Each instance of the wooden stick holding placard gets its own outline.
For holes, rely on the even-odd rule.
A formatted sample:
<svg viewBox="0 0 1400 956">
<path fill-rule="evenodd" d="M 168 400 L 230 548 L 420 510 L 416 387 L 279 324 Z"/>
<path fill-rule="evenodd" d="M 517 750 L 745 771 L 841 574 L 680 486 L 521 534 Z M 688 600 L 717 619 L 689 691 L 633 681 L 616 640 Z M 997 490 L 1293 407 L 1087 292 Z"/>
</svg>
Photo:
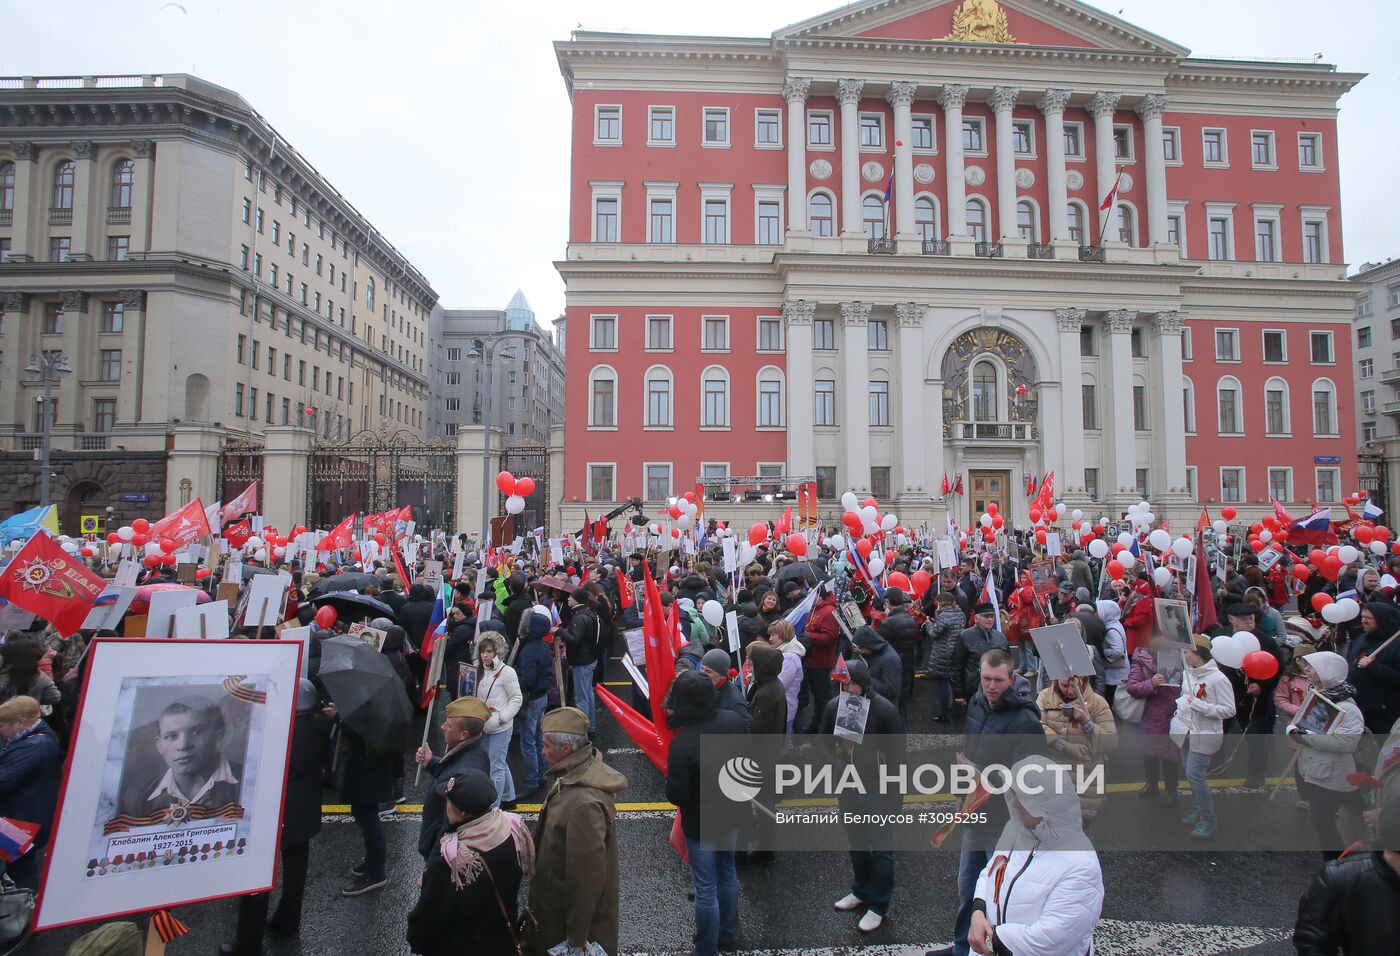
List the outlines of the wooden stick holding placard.
<svg viewBox="0 0 1400 956">
<path fill-rule="evenodd" d="M 152 918 L 148 923 L 144 952 L 144 956 L 164 956 L 166 948 L 165 943 L 156 929 L 155 925 L 154 914 L 152 914 Z"/>
<path fill-rule="evenodd" d="M 259 622 L 255 636 L 255 639 L 262 641 L 265 627 L 265 620 L 270 599 L 266 597 L 262 600 L 262 605 L 258 617 Z"/>
</svg>

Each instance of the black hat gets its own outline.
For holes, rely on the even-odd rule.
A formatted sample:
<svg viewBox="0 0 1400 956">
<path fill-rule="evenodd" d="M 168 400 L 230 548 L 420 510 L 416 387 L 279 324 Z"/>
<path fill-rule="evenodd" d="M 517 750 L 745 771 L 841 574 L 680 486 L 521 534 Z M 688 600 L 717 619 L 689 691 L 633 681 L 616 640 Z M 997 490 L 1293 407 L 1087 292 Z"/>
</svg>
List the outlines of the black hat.
<svg viewBox="0 0 1400 956">
<path fill-rule="evenodd" d="M 1257 606 L 1242 602 L 1230 604 L 1227 610 L 1227 615 L 1239 617 L 1254 616 L 1259 612 Z"/>
<path fill-rule="evenodd" d="M 497 800 L 496 788 L 487 774 L 475 769 L 468 769 L 450 777 L 435 787 L 435 792 L 449 801 L 466 815 L 468 819 L 475 819 L 490 810 Z"/>
<path fill-rule="evenodd" d="M 982 603 L 978 603 L 974 608 L 974 615 L 989 614 L 995 614 L 995 606 L 990 603 L 984 602 Z"/>
</svg>

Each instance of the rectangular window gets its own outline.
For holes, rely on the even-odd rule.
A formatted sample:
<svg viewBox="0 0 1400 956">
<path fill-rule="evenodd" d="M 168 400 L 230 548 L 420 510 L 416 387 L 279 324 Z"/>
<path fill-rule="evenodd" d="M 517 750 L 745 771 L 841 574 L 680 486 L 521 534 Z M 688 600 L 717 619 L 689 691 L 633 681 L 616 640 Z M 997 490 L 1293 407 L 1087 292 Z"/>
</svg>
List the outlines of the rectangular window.
<svg viewBox="0 0 1400 956">
<path fill-rule="evenodd" d="M 1183 241 L 1184 230 L 1183 225 L 1183 217 L 1179 215 L 1169 215 L 1167 219 L 1167 239 L 1169 243 L 1177 246 L 1181 256 L 1185 257 L 1185 249 Z"/>
<path fill-rule="evenodd" d="M 656 243 L 669 243 L 674 241 L 674 202 L 670 199 L 650 199 L 649 226 L 648 242 Z"/>
<path fill-rule="evenodd" d="M 808 145 L 818 147 L 832 147 L 832 128 L 833 118 L 831 112 L 821 111 L 810 111 L 807 117 Z"/>
<path fill-rule="evenodd" d="M 706 108 L 703 113 L 703 144 L 708 145 L 729 145 L 729 112 L 727 108 Z"/>
<path fill-rule="evenodd" d="M 270 283 L 275 290 L 279 283 L 279 268 L 275 263 L 270 265 Z"/>
<path fill-rule="evenodd" d="M 783 426 L 783 407 L 781 382 L 774 380 L 761 380 L 759 384 L 758 405 L 758 428 L 774 428 Z"/>
<path fill-rule="evenodd" d="M 1027 120 L 1017 120 L 1012 123 L 1013 143 L 1013 152 L 1019 156 L 1030 156 L 1034 154 L 1033 143 L 1032 123 Z"/>
<path fill-rule="evenodd" d="M 668 351 L 672 349 L 672 316 L 647 316 L 646 349 L 656 351 Z"/>
<path fill-rule="evenodd" d="M 1215 352 L 1217 361 L 1227 361 L 1234 362 L 1239 361 L 1238 330 L 1232 329 L 1217 329 L 1215 333 Z"/>
<path fill-rule="evenodd" d="M 1239 503 L 1243 500 L 1244 472 L 1242 468 L 1228 467 L 1220 470 L 1221 491 L 1221 502 Z"/>
<path fill-rule="evenodd" d="M 234 412 L 235 416 L 243 416 L 244 412 L 244 383 L 235 383 L 235 393 Z"/>
<path fill-rule="evenodd" d="M 834 329 L 836 324 L 833 319 L 827 318 L 815 318 L 814 323 L 814 349 L 831 350 L 836 349 Z"/>
<path fill-rule="evenodd" d="M 1196 472 L 1197 470 L 1195 466 L 1188 466 L 1186 469 L 1186 485 L 1188 497 L 1194 499 L 1196 494 L 1197 481 L 1196 480 Z"/>
<path fill-rule="evenodd" d="M 622 106 L 600 106 L 595 107 L 596 128 L 595 133 L 595 143 L 621 144 L 622 139 L 621 120 Z"/>
<path fill-rule="evenodd" d="M 64 237 L 51 237 L 49 241 L 49 262 L 67 262 L 71 251 L 71 237 Z"/>
<path fill-rule="evenodd" d="M 121 362 L 122 354 L 121 350 L 104 349 L 99 351 L 99 381 L 119 381 L 121 377 Z"/>
<path fill-rule="evenodd" d="M 612 501 L 614 497 L 614 465 L 607 465 L 589 464 L 589 496 L 591 501 Z"/>
<path fill-rule="evenodd" d="M 592 418 L 590 424 L 597 427 L 615 427 L 615 384 L 612 378 L 599 378 L 594 380 L 592 392 Z"/>
<path fill-rule="evenodd" d="M 1239 417 L 1238 389 L 1231 385 L 1225 385 L 1218 388 L 1217 394 L 1218 414 L 1218 433 L 1222 435 L 1232 435 L 1241 433 Z"/>
<path fill-rule="evenodd" d="M 1262 334 L 1263 338 L 1263 347 L 1264 361 L 1271 363 L 1286 363 L 1286 342 L 1285 333 L 1281 330 L 1264 330 Z"/>
<path fill-rule="evenodd" d="M 1180 147 L 1180 131 L 1178 127 L 1163 128 L 1163 146 L 1164 160 L 1168 163 L 1177 163 L 1181 162 Z"/>
<path fill-rule="evenodd" d="M 1329 364 L 1333 363 L 1332 333 L 1328 332 L 1312 331 L 1310 335 L 1310 351 L 1312 364 Z"/>
<path fill-rule="evenodd" d="M 781 203 L 775 200 L 761 200 L 757 206 L 757 221 L 756 240 L 757 244 L 779 245 L 782 241 Z"/>
<path fill-rule="evenodd" d="M 1230 258 L 1230 220 L 1226 218 L 1213 217 L 1208 220 L 1208 257 L 1212 260 L 1226 260 Z"/>
<path fill-rule="evenodd" d="M 1320 135 L 1315 133 L 1299 133 L 1298 138 L 1298 164 L 1300 169 L 1315 170 L 1322 168 L 1322 161 Z"/>
<path fill-rule="evenodd" d="M 782 320 L 778 317 L 760 317 L 758 321 L 758 347 L 760 351 L 783 351 Z"/>
<path fill-rule="evenodd" d="M 261 276 L 262 272 L 262 255 L 259 253 L 255 253 L 254 258 L 253 271 L 256 276 Z"/>
<path fill-rule="evenodd" d="M 860 145 L 862 149 L 883 149 L 883 116 L 879 114 L 860 114 L 859 122 Z"/>
<path fill-rule="evenodd" d="M 256 220 L 256 229 L 259 234 L 264 233 L 264 211 L 260 206 L 257 211 Z"/>
<path fill-rule="evenodd" d="M 1325 262 L 1324 242 L 1325 234 L 1325 222 L 1318 220 L 1305 220 L 1303 224 L 1303 262 L 1313 264 Z"/>
<path fill-rule="evenodd" d="M 1146 499 L 1149 495 L 1149 469 L 1143 468 L 1137 468 L 1135 472 L 1136 494 L 1141 498 Z"/>
<path fill-rule="evenodd" d="M 647 408 L 646 423 L 648 427 L 668 427 L 672 425 L 671 399 L 671 379 L 663 374 L 655 374 L 647 380 Z"/>
<path fill-rule="evenodd" d="M 1366 414 L 1374 414 L 1376 407 L 1376 394 L 1374 390 L 1365 390 L 1360 393 L 1362 411 Z"/>
<path fill-rule="evenodd" d="M 1277 224 L 1274 220 L 1260 219 L 1255 221 L 1256 253 L 1256 260 L 1262 262 L 1272 262 L 1277 260 Z"/>
<path fill-rule="evenodd" d="M 1317 503 L 1332 503 L 1338 501 L 1339 469 L 1331 468 L 1317 468 L 1316 473 L 1316 497 Z"/>
<path fill-rule="evenodd" d="M 1182 390 L 1183 398 L 1183 428 L 1186 434 L 1192 434 L 1196 433 L 1194 398 L 1194 390 L 1189 386 L 1184 386 Z"/>
<path fill-rule="evenodd" d="M 1374 421 L 1362 422 L 1362 434 L 1364 442 L 1372 442 L 1376 440 L 1377 434 L 1377 423 Z"/>
<path fill-rule="evenodd" d="M 1130 331 L 1130 351 L 1133 358 L 1145 358 L 1145 346 L 1143 334 L 1143 329 L 1135 328 Z"/>
<path fill-rule="evenodd" d="M 821 426 L 836 426 L 836 384 L 834 380 L 828 379 L 819 379 L 814 381 L 815 391 L 815 424 Z"/>
<path fill-rule="evenodd" d="M 867 345 L 869 350 L 889 350 L 888 329 L 888 322 L 884 320 L 869 320 L 867 327 Z"/>
<path fill-rule="evenodd" d="M 1085 468 L 1084 472 L 1085 476 L 1085 493 L 1088 498 L 1092 500 L 1097 500 L 1099 496 L 1098 477 L 1098 468 Z"/>
<path fill-rule="evenodd" d="M 671 486 L 671 466 L 667 464 L 647 464 L 645 468 L 646 480 L 646 499 L 650 501 L 665 501 L 669 495 Z"/>
<path fill-rule="evenodd" d="M 51 335 L 62 334 L 64 330 L 64 313 L 62 305 L 58 303 L 48 303 L 45 307 L 41 333 Z"/>
<path fill-rule="evenodd" d="M 1182 357 L 1184 361 L 1188 361 L 1192 360 L 1192 342 L 1191 329 L 1188 327 L 1182 329 L 1181 336 L 1181 347 Z"/>
<path fill-rule="evenodd" d="M 116 420 L 116 399 L 98 399 L 93 401 L 94 423 L 94 431 L 98 433 L 109 433 L 113 431 Z"/>
<path fill-rule="evenodd" d="M 874 426 L 889 426 L 890 422 L 889 413 L 889 381 L 869 381 L 869 425 Z"/>
<path fill-rule="evenodd" d="M 596 315 L 591 317 L 591 328 L 590 349 L 597 351 L 605 350 L 610 351 L 617 349 L 617 317 L 610 315 Z"/>
<path fill-rule="evenodd" d="M 929 116 L 913 116 L 911 120 L 911 147 L 915 150 L 932 151 L 934 147 L 933 132 L 933 118 Z"/>
<path fill-rule="evenodd" d="M 463 349 L 460 347 L 451 347 L 446 350 L 446 359 L 449 361 L 461 361 L 463 356 Z"/>
<path fill-rule="evenodd" d="M 728 318 L 724 316 L 705 316 L 702 320 L 703 337 L 702 342 L 702 349 L 708 351 L 727 351 L 729 347 L 728 340 Z"/>
<path fill-rule="evenodd" d="M 1360 379 L 1371 379 L 1374 375 L 1374 359 L 1367 358 L 1359 360 L 1358 365 L 1358 374 Z"/>
<path fill-rule="evenodd" d="M 461 398 L 446 398 L 444 401 L 444 411 L 460 411 L 461 405 Z"/>
<path fill-rule="evenodd" d="M 674 107 L 664 106 L 654 106 L 649 108 L 649 145 L 673 145 L 675 141 L 674 125 L 675 117 Z"/>
<path fill-rule="evenodd" d="M 120 302 L 108 302 L 103 304 L 99 330 L 103 333 L 119 333 L 123 331 L 124 325 L 124 304 Z"/>
<path fill-rule="evenodd" d="M 280 222 L 274 220 L 272 231 L 272 240 L 274 245 L 280 245 Z"/>
<path fill-rule="evenodd" d="M 130 236 L 109 236 L 107 240 L 107 261 L 127 261 L 130 248 Z"/>
<path fill-rule="evenodd" d="M 815 474 L 818 499 L 834 500 L 836 493 L 836 466 L 819 466 L 815 466 Z"/>
<path fill-rule="evenodd" d="M 1274 133 L 1266 131 L 1251 131 L 1251 158 L 1252 166 L 1259 168 L 1276 168 L 1274 149 Z"/>
<path fill-rule="evenodd" d="M 756 112 L 756 147 L 778 147 L 782 146 L 781 127 L 782 115 L 780 111 L 763 109 Z"/>
<path fill-rule="evenodd" d="M 1134 427 L 1135 431 L 1146 431 L 1149 427 L 1146 405 L 1145 386 L 1133 385 L 1133 407 Z"/>
<path fill-rule="evenodd" d="M 1133 160 L 1133 143 L 1131 127 L 1126 125 L 1114 125 L 1113 130 L 1115 160 Z"/>
<path fill-rule="evenodd" d="M 1097 355 L 1097 346 L 1094 327 L 1087 325 L 1081 325 L 1079 335 L 1081 356 L 1093 356 Z"/>
<path fill-rule="evenodd" d="M 618 242 L 619 228 L 619 210 L 620 200 L 612 197 L 595 199 L 594 230 L 594 242 Z"/>
<path fill-rule="evenodd" d="M 242 200 L 242 205 L 241 218 L 244 223 L 250 223 L 251 217 L 252 205 L 251 200 L 246 198 Z"/>
<path fill-rule="evenodd" d="M 1288 502 L 1291 498 L 1291 471 L 1286 468 L 1269 468 L 1268 473 L 1269 495 L 1281 502 Z"/>
<path fill-rule="evenodd" d="M 1270 436 L 1282 436 L 1287 434 L 1288 428 L 1285 394 L 1282 389 L 1268 388 L 1265 392 L 1266 434 Z"/>
<path fill-rule="evenodd" d="M 1332 392 L 1326 388 L 1313 390 L 1313 398 L 1314 436 L 1328 436 L 1337 434 Z"/>
<path fill-rule="evenodd" d="M 984 121 L 980 118 L 970 118 L 964 117 L 962 124 L 962 135 L 964 150 L 972 152 L 985 152 Z"/>
<path fill-rule="evenodd" d="M 728 242 L 728 201 L 721 199 L 705 199 L 704 204 L 704 242 L 710 244 L 720 244 Z"/>
<path fill-rule="evenodd" d="M 1367 348 L 1371 346 L 1372 342 L 1372 332 L 1370 327 L 1357 328 L 1357 344 L 1358 348 Z"/>
<path fill-rule="evenodd" d="M 1084 154 L 1083 147 L 1083 126 L 1079 123 L 1064 123 L 1064 151 L 1066 158 L 1083 158 Z"/>
<path fill-rule="evenodd" d="M 1098 429 L 1096 393 L 1096 388 L 1094 384 L 1084 383 L 1082 387 L 1082 408 L 1083 428 L 1088 429 Z"/>
<path fill-rule="evenodd" d="M 1205 129 L 1202 134 L 1203 138 L 1203 162 L 1208 165 L 1224 166 L 1228 164 L 1226 131 L 1222 129 Z"/>
<path fill-rule="evenodd" d="M 890 496 L 891 470 L 890 466 L 872 466 L 870 470 L 871 474 L 871 494 L 879 500 L 887 500 Z"/>
</svg>

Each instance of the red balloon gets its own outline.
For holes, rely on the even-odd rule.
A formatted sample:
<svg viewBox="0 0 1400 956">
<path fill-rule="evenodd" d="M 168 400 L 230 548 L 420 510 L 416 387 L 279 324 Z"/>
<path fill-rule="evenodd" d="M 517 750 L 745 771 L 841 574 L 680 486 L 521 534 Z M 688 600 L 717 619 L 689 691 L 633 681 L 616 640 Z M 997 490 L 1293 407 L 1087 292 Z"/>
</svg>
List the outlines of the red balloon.
<svg viewBox="0 0 1400 956">
<path fill-rule="evenodd" d="M 1042 545 L 1046 544 L 1048 537 L 1047 531 L 1042 528 L 1035 530 L 1035 535 L 1037 543 Z"/>
<path fill-rule="evenodd" d="M 911 582 L 915 596 L 922 596 L 932 584 L 932 577 L 927 571 L 920 569 L 911 576 Z"/>
<path fill-rule="evenodd" d="M 314 621 L 317 626 L 323 629 L 329 629 L 338 621 L 338 615 L 336 610 L 333 606 L 325 605 L 318 609 L 314 617 Z"/>
<path fill-rule="evenodd" d="M 1372 530 L 1374 539 L 1384 541 L 1389 540 L 1391 532 L 1385 525 L 1376 525 Z"/>
<path fill-rule="evenodd" d="M 694 491 L 686 491 L 682 497 L 688 502 L 694 503 L 696 497 Z"/>
<path fill-rule="evenodd" d="M 109 532 L 106 538 L 108 545 L 114 545 L 119 544 L 121 540 L 119 535 L 115 532 Z"/>
<path fill-rule="evenodd" d="M 528 497 L 535 489 L 535 482 L 533 478 L 527 477 L 522 477 L 517 480 L 514 492 L 517 496 Z"/>
<path fill-rule="evenodd" d="M 1364 544 L 1368 544 L 1374 539 L 1375 535 L 1373 527 L 1363 525 L 1358 527 L 1353 531 L 1353 535 L 1357 542 Z"/>
<path fill-rule="evenodd" d="M 1263 541 L 1257 538 L 1249 540 L 1249 545 L 1252 551 L 1259 553 L 1265 549 L 1266 545 Z"/>
<path fill-rule="evenodd" d="M 683 512 L 679 505 L 671 505 L 668 510 L 669 517 L 674 520 L 679 519 Z"/>
<path fill-rule="evenodd" d="M 1394 555 L 1400 555 L 1400 542 L 1397 542 L 1391 546 L 1391 553 Z"/>
<path fill-rule="evenodd" d="M 503 470 L 499 472 L 496 478 L 496 484 L 501 493 L 505 495 L 510 496 L 514 494 L 517 482 L 516 478 L 508 471 Z"/>
<path fill-rule="evenodd" d="M 174 540 L 166 538 L 161 540 L 159 545 L 161 550 L 166 554 L 172 554 L 177 548 L 177 544 Z"/>
<path fill-rule="evenodd" d="M 1033 525 L 1034 524 L 1039 524 L 1043 516 L 1041 510 L 1037 508 L 1032 508 L 1029 512 L 1029 517 Z"/>
<path fill-rule="evenodd" d="M 1110 560 L 1106 566 L 1107 573 L 1114 580 L 1120 580 L 1124 577 L 1126 570 L 1121 563 L 1116 560 Z"/>
<path fill-rule="evenodd" d="M 1301 581 L 1306 581 L 1310 576 L 1310 571 L 1308 567 L 1301 563 L 1297 563 L 1293 565 L 1294 576 Z"/>
<path fill-rule="evenodd" d="M 887 586 L 893 588 L 903 591 L 907 594 L 913 591 L 912 585 L 909 579 L 904 573 L 896 571 L 889 574 L 887 578 Z"/>
<path fill-rule="evenodd" d="M 197 569 L 195 572 L 196 579 L 201 580 L 209 578 L 212 572 L 209 568 L 202 568 Z"/>
<path fill-rule="evenodd" d="M 999 529 L 1003 527 L 1005 522 L 1004 516 L 994 513 L 992 516 L 992 521 L 993 527 Z M 994 504 L 989 507 L 994 507 Z"/>
<path fill-rule="evenodd" d="M 853 512 L 848 512 L 843 515 L 842 522 L 852 534 L 859 534 L 862 528 L 863 523 L 860 515 Z"/>
<path fill-rule="evenodd" d="M 878 501 L 873 497 L 869 497 L 862 503 L 862 507 L 873 507 L 878 509 Z"/>
<path fill-rule="evenodd" d="M 1314 610 L 1320 613 L 1322 608 L 1335 602 L 1331 595 L 1324 592 L 1317 592 L 1312 597 L 1310 602 Z"/>
<path fill-rule="evenodd" d="M 1279 672 L 1279 663 L 1276 657 L 1267 651 L 1260 650 L 1249 653 L 1245 656 L 1242 667 L 1245 674 L 1252 679 L 1258 681 L 1264 681 L 1272 678 Z"/>
<path fill-rule="evenodd" d="M 1278 530 L 1279 522 L 1275 515 L 1266 515 L 1262 520 L 1263 525 L 1272 531 Z"/>
<path fill-rule="evenodd" d="M 81 548 L 80 553 L 84 558 L 90 558 L 95 556 L 96 552 L 92 547 L 84 546 L 86 547 Z"/>
<path fill-rule="evenodd" d="M 1111 554 L 1116 555 L 1128 548 L 1120 542 L 1115 541 L 1110 546 L 1110 550 Z"/>
<path fill-rule="evenodd" d="M 147 519 L 142 518 L 138 518 L 131 522 L 132 530 L 140 534 L 144 534 L 149 531 L 150 524 Z"/>
<path fill-rule="evenodd" d="M 750 544 L 757 546 L 766 540 L 768 536 L 768 526 L 764 523 L 760 522 L 752 525 L 749 530 L 748 537 Z"/>
<path fill-rule="evenodd" d="M 999 505 L 995 502 L 989 502 L 986 508 L 987 513 L 995 516 L 999 510 Z"/>
<path fill-rule="evenodd" d="M 153 554 L 144 556 L 143 562 L 145 566 L 152 569 L 160 565 L 161 561 L 160 557 Z"/>
<path fill-rule="evenodd" d="M 1092 530 L 1095 535 L 1104 535 L 1104 527 L 1101 523 L 1096 523 L 1092 525 Z"/>
<path fill-rule="evenodd" d="M 793 533 L 787 536 L 785 540 L 785 545 L 788 551 L 797 556 L 803 556 L 807 553 L 808 547 L 805 537 L 800 534 Z"/>
<path fill-rule="evenodd" d="M 1235 519 L 1237 515 L 1237 510 L 1231 506 L 1225 506 L 1220 512 L 1225 521 L 1231 521 Z"/>
<path fill-rule="evenodd" d="M 1055 523 L 1058 519 L 1058 510 L 1054 508 L 1048 509 L 1048 519 L 1051 524 Z"/>
<path fill-rule="evenodd" d="M 148 536 L 143 533 L 135 533 L 130 542 L 137 547 L 144 547 L 148 541 Z"/>
<path fill-rule="evenodd" d="M 1264 527 L 1262 523 L 1255 521 L 1249 526 L 1250 534 L 1257 535 L 1262 531 Z"/>
<path fill-rule="evenodd" d="M 376 544 L 382 547 L 387 543 L 387 537 L 382 533 L 376 533 L 373 538 Z"/>
<path fill-rule="evenodd" d="M 175 565 L 177 561 L 175 554 L 166 554 L 160 557 L 160 563 L 167 567 L 171 567 Z"/>
<path fill-rule="evenodd" d="M 873 550 L 873 544 L 869 538 L 862 538 L 856 542 L 856 549 L 862 558 L 868 559 Z"/>
<path fill-rule="evenodd" d="M 1091 531 L 1085 531 L 1081 530 L 1080 540 L 1082 545 L 1083 544 L 1087 545 L 1089 541 L 1094 540 L 1097 536 Z"/>
</svg>

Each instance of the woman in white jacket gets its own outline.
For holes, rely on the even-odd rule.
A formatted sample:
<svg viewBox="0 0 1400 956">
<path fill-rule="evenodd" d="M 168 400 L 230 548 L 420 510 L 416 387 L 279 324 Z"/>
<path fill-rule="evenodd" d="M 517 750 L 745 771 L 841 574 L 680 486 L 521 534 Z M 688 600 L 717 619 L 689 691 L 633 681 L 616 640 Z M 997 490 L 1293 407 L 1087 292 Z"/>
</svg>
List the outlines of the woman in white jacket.
<svg viewBox="0 0 1400 956">
<path fill-rule="evenodd" d="M 1182 751 L 1185 774 L 1192 792 L 1193 809 L 1182 822 L 1193 827 L 1191 838 L 1200 841 L 1208 840 L 1214 835 L 1217 823 L 1208 777 L 1209 758 L 1220 749 L 1223 741 L 1223 721 L 1234 716 L 1236 708 L 1232 685 L 1213 660 L 1207 640 L 1198 636 L 1197 642 L 1184 651 L 1186 666 L 1181 692 L 1170 727 L 1170 736 Z"/>
<path fill-rule="evenodd" d="M 476 696 L 484 701 L 491 713 L 483 729 L 490 761 L 490 774 L 503 809 L 514 810 L 516 794 L 512 775 L 507 763 L 507 756 L 513 731 L 513 721 L 521 706 L 523 699 L 515 669 L 500 660 L 495 638 L 483 636 L 477 643 L 477 655 Z"/>
<path fill-rule="evenodd" d="M 1346 847 L 1338 829 L 1337 813 L 1344 808 L 1359 815 L 1362 809 L 1356 786 L 1346 778 L 1357 770 L 1354 755 L 1365 729 L 1363 715 L 1353 699 L 1357 691 L 1346 680 L 1349 667 L 1345 658 L 1333 652 L 1314 652 L 1301 658 L 1300 669 L 1309 681 L 1311 692 L 1332 704 L 1340 712 L 1324 732 L 1312 732 L 1298 725 L 1296 715 L 1285 731 L 1289 743 L 1299 750 L 1297 769 L 1300 797 L 1309 802 L 1309 816 L 1325 860 L 1335 860 Z"/>
<path fill-rule="evenodd" d="M 1095 605 L 1099 617 L 1105 627 L 1105 635 L 1101 651 L 1104 662 L 1104 699 L 1112 706 L 1118 685 L 1126 680 L 1130 669 L 1127 648 L 1127 636 L 1121 620 L 1122 614 L 1121 607 L 1113 600 L 1098 600 Z"/>
<path fill-rule="evenodd" d="M 1011 816 L 977 882 L 968 940 L 974 952 L 1020 956 L 1081 956 L 1092 951 L 1093 932 L 1101 912 L 1104 889 L 1097 853 L 1082 830 L 1080 801 L 1072 777 L 1042 754 L 1024 758 L 1012 767 L 1012 785 L 1005 795 Z"/>
</svg>

